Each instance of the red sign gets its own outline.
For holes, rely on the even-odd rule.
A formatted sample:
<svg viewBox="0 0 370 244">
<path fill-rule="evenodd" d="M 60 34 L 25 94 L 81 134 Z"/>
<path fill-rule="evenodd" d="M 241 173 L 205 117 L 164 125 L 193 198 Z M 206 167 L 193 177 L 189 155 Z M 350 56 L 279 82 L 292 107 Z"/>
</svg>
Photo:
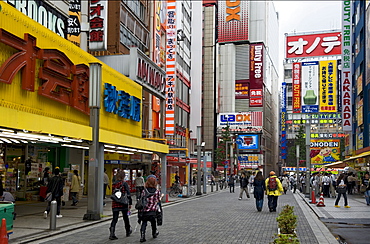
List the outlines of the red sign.
<svg viewBox="0 0 370 244">
<path fill-rule="evenodd" d="M 33 92 L 35 91 L 35 76 L 37 59 L 43 60 L 42 65 L 39 69 L 38 76 L 41 83 L 38 89 L 38 94 L 45 97 L 70 106 L 86 114 L 89 114 L 89 108 L 88 104 L 89 96 L 89 67 L 83 64 L 76 65 L 63 53 L 58 50 L 52 49 L 41 49 L 36 46 L 36 38 L 31 35 L 26 33 L 23 40 L 20 38 L 0 28 L 0 42 L 15 49 L 14 54 L 5 61 L 0 68 L 0 82 L 8 84 L 12 84 L 14 78 L 17 73 L 21 71 L 22 79 L 22 89 Z"/>
<path fill-rule="evenodd" d="M 235 99 L 245 99 L 249 98 L 249 80 L 236 80 L 235 83 Z"/>
<path fill-rule="evenodd" d="M 286 39 L 286 58 L 297 58 L 317 56 L 336 55 L 341 55 L 341 32 L 332 32 L 330 33 L 325 33 L 305 35 L 287 36 Z"/>
<path fill-rule="evenodd" d="M 263 90 L 261 89 L 250 89 L 250 107 L 261 107 L 263 104 Z"/>
<path fill-rule="evenodd" d="M 264 66 L 264 47 L 263 43 L 260 43 L 256 44 L 250 44 L 250 88 L 253 89 L 262 89 L 263 87 L 263 82 L 264 78 L 263 74 Z"/>
<path fill-rule="evenodd" d="M 218 1 L 218 43 L 244 41 L 248 40 L 248 5 L 249 1 L 239 0 L 228 0 L 224 1 Z"/>
<path fill-rule="evenodd" d="M 301 113 L 301 68 L 300 70 L 301 64 L 299 63 L 293 63 L 292 75 L 293 81 L 293 88 L 292 86 L 293 92 L 293 113 Z"/>
</svg>

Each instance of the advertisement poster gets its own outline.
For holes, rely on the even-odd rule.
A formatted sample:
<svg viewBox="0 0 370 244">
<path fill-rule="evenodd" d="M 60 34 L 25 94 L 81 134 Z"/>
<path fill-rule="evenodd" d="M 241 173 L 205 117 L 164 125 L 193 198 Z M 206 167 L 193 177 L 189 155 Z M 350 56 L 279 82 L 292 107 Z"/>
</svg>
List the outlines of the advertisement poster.
<svg viewBox="0 0 370 244">
<path fill-rule="evenodd" d="M 238 135 L 236 139 L 236 143 L 239 150 L 258 150 L 259 148 L 259 137 L 260 136 L 251 134 L 248 134 L 244 135 Z"/>
<path fill-rule="evenodd" d="M 320 104 L 320 112 L 337 112 L 337 64 L 335 60 L 330 60 L 332 61 L 320 61 L 320 94 L 319 98 Z"/>
<path fill-rule="evenodd" d="M 318 86 L 319 82 L 318 80 L 319 62 L 317 61 L 314 61 L 310 62 L 302 62 L 301 74 L 302 80 L 301 84 L 302 88 L 301 92 L 302 100 L 301 99 L 302 105 L 302 113 L 316 113 L 318 112 L 319 102 L 319 91 Z"/>
<path fill-rule="evenodd" d="M 311 140 L 310 147 L 311 148 L 310 155 L 312 167 L 315 167 L 312 165 L 320 165 L 332 163 L 340 160 L 340 140 L 338 139 L 314 139 L 316 140 Z"/>
</svg>

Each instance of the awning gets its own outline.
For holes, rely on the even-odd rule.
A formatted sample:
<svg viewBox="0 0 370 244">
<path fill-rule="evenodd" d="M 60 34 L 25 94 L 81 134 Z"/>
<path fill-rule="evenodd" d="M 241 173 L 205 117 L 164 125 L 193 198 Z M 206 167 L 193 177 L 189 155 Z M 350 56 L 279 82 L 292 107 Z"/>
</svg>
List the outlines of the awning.
<svg viewBox="0 0 370 244">
<path fill-rule="evenodd" d="M 370 155 L 370 151 L 369 151 L 362 153 L 358 155 L 354 156 L 351 157 L 343 160 L 344 161 L 348 161 L 363 157 L 368 156 Z"/>
<path fill-rule="evenodd" d="M 332 164 L 327 164 L 323 165 L 324 167 L 335 168 L 343 168 L 347 166 L 347 163 L 342 161 L 337 161 L 339 162 L 330 163 Z"/>
</svg>

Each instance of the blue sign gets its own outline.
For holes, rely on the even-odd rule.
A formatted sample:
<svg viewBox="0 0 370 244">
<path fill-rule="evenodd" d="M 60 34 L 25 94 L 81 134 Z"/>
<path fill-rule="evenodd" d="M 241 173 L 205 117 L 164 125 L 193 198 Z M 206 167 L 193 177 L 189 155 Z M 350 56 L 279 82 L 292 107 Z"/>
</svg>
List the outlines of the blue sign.
<svg viewBox="0 0 370 244">
<path fill-rule="evenodd" d="M 238 135 L 238 137 L 236 139 L 236 143 L 238 147 L 238 149 L 243 150 L 258 150 L 259 148 L 259 136 L 256 134 L 247 134 L 243 135 Z"/>
</svg>

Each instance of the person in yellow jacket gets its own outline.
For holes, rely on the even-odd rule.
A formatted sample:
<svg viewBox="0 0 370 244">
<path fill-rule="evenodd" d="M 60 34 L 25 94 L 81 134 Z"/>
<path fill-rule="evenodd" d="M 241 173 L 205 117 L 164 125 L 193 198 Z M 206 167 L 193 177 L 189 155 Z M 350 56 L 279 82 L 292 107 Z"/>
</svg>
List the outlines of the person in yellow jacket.
<svg viewBox="0 0 370 244">
<path fill-rule="evenodd" d="M 284 190 L 282 185 L 280 181 L 276 176 L 274 171 L 271 171 L 270 173 L 270 177 L 269 177 L 265 180 L 266 190 L 266 194 L 268 197 L 268 205 L 270 212 L 276 212 L 278 196 L 280 196 Z"/>
<path fill-rule="evenodd" d="M 73 170 L 74 173 L 72 177 L 71 190 L 70 190 L 72 197 L 73 202 L 72 202 L 71 206 L 76 206 L 78 202 L 77 197 L 77 193 L 79 192 L 80 186 L 80 182 L 81 180 L 77 170 Z"/>
</svg>

